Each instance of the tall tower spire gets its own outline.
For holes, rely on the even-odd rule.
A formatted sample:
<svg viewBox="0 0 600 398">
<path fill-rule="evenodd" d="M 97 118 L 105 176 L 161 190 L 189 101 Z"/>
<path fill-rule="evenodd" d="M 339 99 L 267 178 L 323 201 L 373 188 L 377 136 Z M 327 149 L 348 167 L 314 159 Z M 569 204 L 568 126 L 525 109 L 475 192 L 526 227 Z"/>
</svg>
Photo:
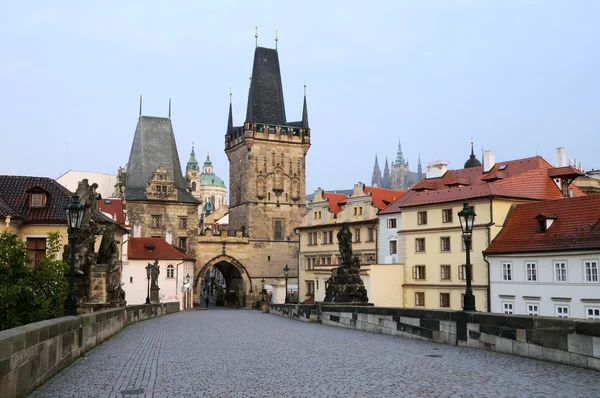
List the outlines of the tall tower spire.
<svg viewBox="0 0 600 398">
<path fill-rule="evenodd" d="M 400 139 L 399 141 L 397 155 L 395 165 L 402 166 L 406 165 L 405 158 L 404 160 L 402 149 Z"/>
<path fill-rule="evenodd" d="M 385 188 L 391 188 L 391 174 L 388 162 L 388 159 L 386 155 L 386 157 L 385 164 L 382 181 L 382 187 Z"/>
<path fill-rule="evenodd" d="M 230 90 L 230 100 L 228 117 L 227 128 L 226 134 L 230 134 L 233 130 L 233 126 L 232 107 L 232 93 Z"/>
<path fill-rule="evenodd" d="M 307 129 L 309 128 L 308 115 L 307 107 L 306 88 L 306 84 L 304 84 L 304 100 L 303 104 L 302 123 L 302 127 Z"/>
<path fill-rule="evenodd" d="M 371 186 L 380 187 L 382 187 L 382 178 L 381 171 L 378 164 L 378 158 L 376 154 L 375 161 L 372 177 Z"/>
<path fill-rule="evenodd" d="M 422 168 L 420 154 L 419 152 L 418 159 L 417 173 L 419 177 L 420 180 L 422 177 Z"/>
</svg>

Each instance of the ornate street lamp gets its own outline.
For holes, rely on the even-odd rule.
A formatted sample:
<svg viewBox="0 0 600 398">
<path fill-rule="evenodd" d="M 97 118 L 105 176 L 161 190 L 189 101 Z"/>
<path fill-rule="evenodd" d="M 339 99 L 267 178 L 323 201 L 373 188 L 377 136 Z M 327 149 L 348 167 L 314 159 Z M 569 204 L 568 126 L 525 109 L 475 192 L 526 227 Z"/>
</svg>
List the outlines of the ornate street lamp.
<svg viewBox="0 0 600 398">
<path fill-rule="evenodd" d="M 287 303 L 289 302 L 288 297 L 288 278 L 289 270 L 290 270 L 287 263 L 283 269 L 285 277 L 285 303 Z"/>
<path fill-rule="evenodd" d="M 476 215 L 473 209 L 469 205 L 466 199 L 463 203 L 463 209 L 458 214 L 461 226 L 463 240 L 465 245 L 466 253 L 466 263 L 465 267 L 466 279 L 466 288 L 463 306 L 463 311 L 476 311 L 475 298 L 473 294 L 471 282 L 472 276 L 472 267 L 470 261 L 470 250 L 471 246 L 474 221 Z"/>
<path fill-rule="evenodd" d="M 148 263 L 147 267 L 145 267 L 147 274 L 147 296 L 145 304 L 150 304 L 150 282 L 151 274 L 153 267 L 154 266 L 150 263 Z"/>
<path fill-rule="evenodd" d="M 84 206 L 80 204 L 78 195 L 73 195 L 72 200 L 68 207 L 66 208 L 68 225 L 68 238 L 70 249 L 70 267 L 69 290 L 64 305 L 64 315 L 77 315 L 76 308 L 77 303 L 74 286 L 75 284 L 75 258 L 77 235 L 81 226 L 84 213 Z"/>
<path fill-rule="evenodd" d="M 265 294 L 265 280 L 263 277 L 261 280 L 261 296 L 262 302 L 264 302 L 266 301 Z"/>
</svg>

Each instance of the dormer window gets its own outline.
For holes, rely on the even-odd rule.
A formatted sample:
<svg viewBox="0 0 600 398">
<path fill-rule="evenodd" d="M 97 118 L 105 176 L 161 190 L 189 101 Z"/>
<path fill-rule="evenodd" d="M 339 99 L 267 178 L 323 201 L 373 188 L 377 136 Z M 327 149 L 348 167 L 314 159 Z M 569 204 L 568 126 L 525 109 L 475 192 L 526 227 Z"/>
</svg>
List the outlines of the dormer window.
<svg viewBox="0 0 600 398">
<path fill-rule="evenodd" d="M 540 213 L 534 218 L 537 220 L 538 226 L 538 231 L 542 233 L 547 231 L 558 217 L 556 215 L 550 214 L 544 214 Z"/>
<path fill-rule="evenodd" d="M 30 193 L 30 208 L 41 208 L 45 207 L 46 203 L 46 194 L 42 192 L 34 192 Z"/>
</svg>

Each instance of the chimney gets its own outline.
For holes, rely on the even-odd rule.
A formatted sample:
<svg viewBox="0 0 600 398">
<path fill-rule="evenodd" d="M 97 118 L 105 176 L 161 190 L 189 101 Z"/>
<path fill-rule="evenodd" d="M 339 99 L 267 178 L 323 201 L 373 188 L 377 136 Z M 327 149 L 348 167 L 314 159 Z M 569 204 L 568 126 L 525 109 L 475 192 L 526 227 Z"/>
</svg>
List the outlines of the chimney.
<svg viewBox="0 0 600 398">
<path fill-rule="evenodd" d="M 427 164 L 426 179 L 439 178 L 443 176 L 448 170 L 448 162 L 441 160 L 429 162 Z"/>
<path fill-rule="evenodd" d="M 556 150 L 556 160 L 555 167 L 563 167 L 568 166 L 566 154 L 566 149 L 563 147 L 558 147 Z"/>
<path fill-rule="evenodd" d="M 483 154 L 483 170 L 486 174 L 488 172 L 494 167 L 495 163 L 495 159 L 493 151 L 489 150 L 485 150 Z"/>
</svg>

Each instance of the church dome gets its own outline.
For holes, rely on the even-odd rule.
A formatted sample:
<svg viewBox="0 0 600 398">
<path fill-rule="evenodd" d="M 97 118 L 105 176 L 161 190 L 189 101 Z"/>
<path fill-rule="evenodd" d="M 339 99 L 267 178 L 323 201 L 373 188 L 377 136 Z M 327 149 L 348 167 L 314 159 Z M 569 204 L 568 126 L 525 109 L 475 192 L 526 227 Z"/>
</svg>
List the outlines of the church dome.
<svg viewBox="0 0 600 398">
<path fill-rule="evenodd" d="M 214 174 L 201 174 L 200 179 L 200 185 L 203 186 L 210 186 L 225 187 L 224 181 L 221 178 Z"/>
<path fill-rule="evenodd" d="M 465 162 L 464 167 L 464 168 L 468 168 L 477 167 L 482 165 L 481 163 L 476 157 L 474 153 L 473 146 L 473 142 L 471 142 L 471 154 L 468 160 Z"/>
</svg>

